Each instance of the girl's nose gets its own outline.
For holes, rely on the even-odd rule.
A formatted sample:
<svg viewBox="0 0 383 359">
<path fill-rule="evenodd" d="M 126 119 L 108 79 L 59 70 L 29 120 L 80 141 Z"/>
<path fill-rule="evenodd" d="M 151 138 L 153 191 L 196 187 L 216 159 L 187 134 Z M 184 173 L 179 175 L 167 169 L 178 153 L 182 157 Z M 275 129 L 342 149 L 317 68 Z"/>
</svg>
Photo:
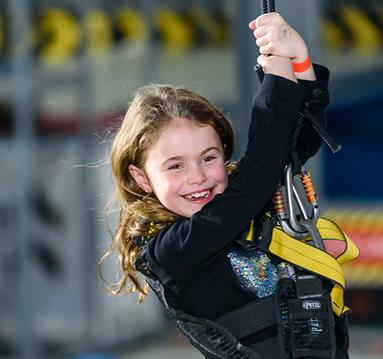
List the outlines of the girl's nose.
<svg viewBox="0 0 383 359">
<path fill-rule="evenodd" d="M 203 169 L 202 169 L 200 165 L 197 165 L 190 169 L 189 174 L 188 183 L 191 184 L 199 184 L 203 183 L 206 179 L 207 178 L 205 173 Z"/>
</svg>

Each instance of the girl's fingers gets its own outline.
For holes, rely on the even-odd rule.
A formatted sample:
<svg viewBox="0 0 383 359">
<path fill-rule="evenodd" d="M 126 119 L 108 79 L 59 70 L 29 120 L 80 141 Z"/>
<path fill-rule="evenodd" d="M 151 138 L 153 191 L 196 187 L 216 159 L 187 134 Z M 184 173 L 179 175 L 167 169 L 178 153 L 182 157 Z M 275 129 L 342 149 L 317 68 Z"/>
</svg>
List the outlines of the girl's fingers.
<svg viewBox="0 0 383 359">
<path fill-rule="evenodd" d="M 258 38 L 256 41 L 257 46 L 260 47 L 266 46 L 269 43 L 269 39 L 265 36 Z"/>
<path fill-rule="evenodd" d="M 249 28 L 253 30 L 254 30 L 259 27 L 268 24 L 275 17 L 276 13 L 266 13 L 268 14 L 263 14 L 257 17 L 256 19 L 252 20 L 249 24 Z"/>
<path fill-rule="evenodd" d="M 269 27 L 267 26 L 260 26 L 262 27 L 257 27 L 253 32 L 254 36 L 257 38 L 264 36 L 268 33 L 269 29 Z"/>
<path fill-rule="evenodd" d="M 266 43 L 265 45 L 259 48 L 259 52 L 263 55 L 272 55 L 275 49 L 272 43 Z"/>
<path fill-rule="evenodd" d="M 261 26 L 265 25 L 271 22 L 275 17 L 276 13 L 267 13 L 261 15 L 254 20 L 255 22 L 255 27 L 257 28 Z"/>
<path fill-rule="evenodd" d="M 257 61 L 262 67 L 265 74 L 272 74 L 280 76 L 291 80 L 297 83 L 297 80 L 293 71 L 291 60 L 288 58 L 277 56 L 270 56 L 260 55 L 257 59 Z"/>
<path fill-rule="evenodd" d="M 249 23 L 249 28 L 253 30 L 255 30 L 257 26 L 256 25 L 256 20 L 254 20 Z"/>
<path fill-rule="evenodd" d="M 264 68 L 265 64 L 265 62 L 266 56 L 262 55 L 259 55 L 257 59 L 257 63 L 260 65 Z"/>
</svg>

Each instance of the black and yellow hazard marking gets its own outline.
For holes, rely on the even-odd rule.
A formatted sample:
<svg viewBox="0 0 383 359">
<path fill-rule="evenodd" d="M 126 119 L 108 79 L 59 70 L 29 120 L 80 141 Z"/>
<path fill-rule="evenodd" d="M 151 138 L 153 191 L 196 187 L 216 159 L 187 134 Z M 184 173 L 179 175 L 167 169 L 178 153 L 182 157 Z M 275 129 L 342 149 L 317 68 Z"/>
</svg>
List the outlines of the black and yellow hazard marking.
<svg viewBox="0 0 383 359">
<path fill-rule="evenodd" d="M 145 42 L 148 38 L 149 34 L 149 28 L 148 30 L 147 20 L 143 14 L 139 11 L 135 9 L 124 6 L 116 12 L 115 17 L 115 24 L 116 28 L 122 35 L 122 39 L 127 42 L 132 41 L 141 41 Z"/>
<path fill-rule="evenodd" d="M 215 6 L 204 7 L 192 4 L 173 7 L 160 7 L 145 11 L 136 6 L 126 5 L 111 8 L 107 6 L 90 8 L 84 12 L 76 12 L 75 8 L 50 6 L 36 10 L 32 17 L 32 25 L 30 41 L 33 54 L 43 62 L 51 64 L 58 64 L 76 57 L 85 53 L 94 56 L 102 55 L 117 45 L 146 44 L 149 39 L 153 40 L 153 44 L 164 51 L 183 52 L 200 47 L 219 46 L 225 46 L 228 42 L 228 23 L 224 14 L 224 2 Z M 9 24 L 0 9 L 0 58 L 9 54 L 6 34 Z"/>
<path fill-rule="evenodd" d="M 216 46 L 221 46 L 227 43 L 228 37 L 228 33 L 227 24 L 223 15 L 221 14 L 215 14 L 214 16 L 204 8 L 197 6 L 192 6 L 187 13 L 187 17 L 188 16 L 196 32 L 196 38 L 197 44 L 210 44 Z"/>
<path fill-rule="evenodd" d="M 169 8 L 158 8 L 154 15 L 154 22 L 160 38 L 166 49 L 172 51 L 184 51 L 192 48 L 195 41 L 195 33 L 190 23 L 184 19 L 182 15 Z"/>
<path fill-rule="evenodd" d="M 111 20 L 109 16 L 101 9 L 93 9 L 86 13 L 82 21 L 85 35 L 86 52 L 91 55 L 96 54 L 104 53 L 109 50 L 113 42 L 113 36 Z"/>
<path fill-rule="evenodd" d="M 59 8 L 51 8 L 43 11 L 40 18 L 38 29 L 38 35 L 40 43 L 40 55 L 43 61 L 50 63 L 57 63 L 73 57 L 76 53 L 81 43 L 81 29 L 76 18 L 70 11 Z"/>
<path fill-rule="evenodd" d="M 364 3 L 343 2 L 341 3 L 334 2 L 329 4 L 326 9 L 323 21 L 323 32 L 325 43 L 330 50 L 342 51 L 353 50 L 361 55 L 371 55 L 380 51 L 383 46 L 383 5 Z"/>
<path fill-rule="evenodd" d="M 149 38 L 153 40 L 155 46 L 165 51 L 185 52 L 196 48 L 228 45 L 229 29 L 228 14 L 223 1 L 215 6 L 209 6 L 190 4 L 154 8 L 147 12 L 132 4 L 110 7 L 105 3 L 102 8 L 96 7 L 90 8 L 80 15 L 73 8 L 57 7 L 53 6 L 37 10 L 32 17 L 32 26 L 30 39 L 34 54 L 44 62 L 59 63 L 85 53 L 96 56 L 105 53 L 113 47 L 122 43 L 125 45 L 141 43 L 145 44 Z M 383 2 L 369 2 L 339 1 L 323 3 L 323 36 L 325 45 L 329 50 L 337 52 L 354 51 L 359 54 L 370 56 L 382 50 L 383 46 Z M 9 25 L 6 15 L 0 18 L 0 57 L 9 55 L 7 36 Z"/>
</svg>

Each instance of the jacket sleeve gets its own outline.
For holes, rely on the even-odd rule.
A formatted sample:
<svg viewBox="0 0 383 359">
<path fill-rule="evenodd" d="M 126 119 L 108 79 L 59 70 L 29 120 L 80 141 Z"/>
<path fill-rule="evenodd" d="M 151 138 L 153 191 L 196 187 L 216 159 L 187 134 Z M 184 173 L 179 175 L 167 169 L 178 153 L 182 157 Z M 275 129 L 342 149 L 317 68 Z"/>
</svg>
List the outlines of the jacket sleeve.
<svg viewBox="0 0 383 359">
<path fill-rule="evenodd" d="M 299 84 L 303 87 L 305 94 L 304 101 L 304 105 L 319 122 L 326 128 L 326 119 L 325 110 L 329 103 L 328 83 L 329 81 L 329 71 L 325 67 L 318 65 L 313 65 L 317 80 L 313 81 L 299 80 Z M 323 141 L 322 139 L 311 125 L 307 119 L 303 117 L 303 123 L 297 141 L 296 152 L 302 165 L 311 157 L 317 153 Z"/>
<path fill-rule="evenodd" d="M 291 149 L 291 137 L 296 124 L 297 115 L 303 101 L 304 93 L 301 86 L 296 83 L 274 75 L 266 75 L 258 93 L 255 97 L 246 151 L 234 174 L 230 176 L 228 186 L 224 193 L 218 195 L 190 218 L 177 221 L 161 232 L 149 243 L 147 250 L 148 268 L 153 272 L 164 271 L 174 278 L 186 278 L 194 275 L 211 263 L 217 255 L 244 230 L 254 216 L 260 213 L 275 191 L 276 186 L 282 175 L 284 167 Z"/>
</svg>

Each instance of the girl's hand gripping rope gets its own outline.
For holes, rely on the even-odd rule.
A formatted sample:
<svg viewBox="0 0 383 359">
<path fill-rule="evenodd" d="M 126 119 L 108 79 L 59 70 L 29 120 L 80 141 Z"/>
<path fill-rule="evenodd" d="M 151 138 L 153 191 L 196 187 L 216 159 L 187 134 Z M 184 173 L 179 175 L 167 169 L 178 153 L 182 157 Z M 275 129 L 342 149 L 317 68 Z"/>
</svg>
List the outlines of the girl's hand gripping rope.
<svg viewBox="0 0 383 359">
<path fill-rule="evenodd" d="M 249 23 L 249 27 L 253 32 L 258 47 L 261 55 L 258 60 L 261 66 L 267 65 L 264 68 L 265 73 L 270 73 L 270 65 L 265 58 L 271 55 L 291 59 L 290 66 L 297 79 L 315 80 L 315 75 L 309 55 L 308 49 L 305 42 L 302 38 L 283 18 L 280 14 L 274 12 L 261 15 Z M 282 65 L 281 74 L 273 72 L 271 73 L 285 77 L 289 76 L 289 71 Z"/>
</svg>

